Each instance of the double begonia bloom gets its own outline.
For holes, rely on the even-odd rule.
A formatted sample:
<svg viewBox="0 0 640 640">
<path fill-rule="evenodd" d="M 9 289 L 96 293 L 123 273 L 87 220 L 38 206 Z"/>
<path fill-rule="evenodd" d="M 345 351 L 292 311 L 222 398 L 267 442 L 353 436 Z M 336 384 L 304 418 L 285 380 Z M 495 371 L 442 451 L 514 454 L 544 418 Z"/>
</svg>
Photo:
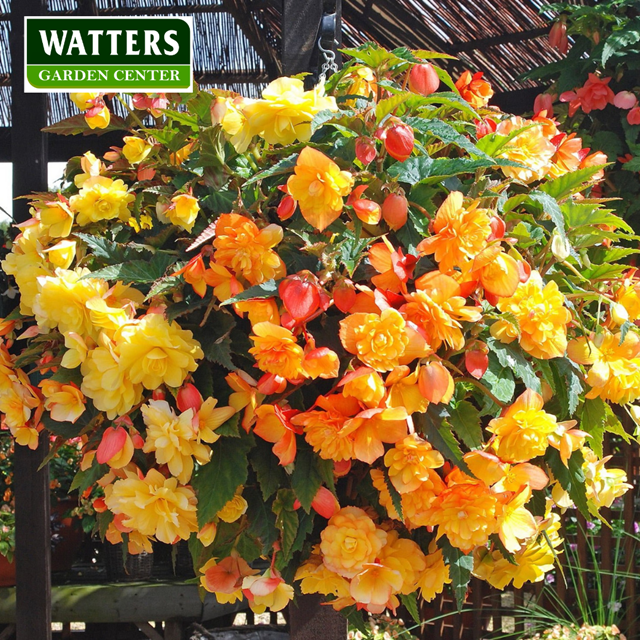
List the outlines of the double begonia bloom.
<svg viewBox="0 0 640 640">
<path fill-rule="evenodd" d="M 486 544 L 490 535 L 495 533 L 497 525 L 496 516 L 497 498 L 483 482 L 477 481 L 465 475 L 456 468 L 447 478 L 448 487 L 434 499 L 426 515 L 432 526 L 438 526 L 438 538 L 445 534 L 451 545 L 468 554 L 474 547 Z"/>
<path fill-rule="evenodd" d="M 623 339 L 620 332 L 615 333 L 606 332 L 599 336 L 581 337 L 571 341 L 568 347 L 568 356 L 575 362 L 582 365 L 591 365 L 585 380 L 591 388 L 586 395 L 587 399 L 599 397 L 614 403 L 623 404 L 635 401 L 640 395 L 640 338 L 636 333 L 629 331 Z"/>
<path fill-rule="evenodd" d="M 255 613 L 261 613 L 268 609 L 273 612 L 280 611 L 286 607 L 293 598 L 294 594 L 293 587 L 287 584 L 278 572 L 274 569 L 270 568 L 264 574 L 259 576 L 253 575 L 245 577 L 242 584 L 242 592 L 248 600 L 251 610 Z"/>
<path fill-rule="evenodd" d="M 627 476 L 624 469 L 606 468 L 606 464 L 612 457 L 607 456 L 599 460 L 593 451 L 585 447 L 582 451 L 584 456 L 584 463 L 582 467 L 585 477 L 587 499 L 598 508 L 610 508 L 614 500 L 634 487 L 627 483 Z"/>
<path fill-rule="evenodd" d="M 145 443 L 143 449 L 145 453 L 154 452 L 156 460 L 159 464 L 166 464 L 171 474 L 179 480 L 181 484 L 189 483 L 194 467 L 194 458 L 201 464 L 206 464 L 209 460 L 211 452 L 209 448 L 198 441 L 197 432 L 193 425 L 194 409 L 189 409 L 177 416 L 167 402 L 163 400 L 150 400 L 148 404 L 142 405 L 141 412 L 147 429 Z"/>
<path fill-rule="evenodd" d="M 297 78 L 281 77 L 271 82 L 262 92 L 262 100 L 247 101 L 241 110 L 253 135 L 259 135 L 269 144 L 289 145 L 298 140 L 302 142 L 308 141 L 312 135 L 311 122 L 316 114 L 323 110 L 338 111 L 335 98 L 324 96 L 324 85 L 316 85 L 312 90 L 304 91 L 304 82 Z"/>
<path fill-rule="evenodd" d="M 74 215 L 66 202 L 51 202 L 37 212 L 42 228 L 46 230 L 49 236 L 54 237 L 60 237 L 64 238 L 70 235 L 74 219 Z"/>
<path fill-rule="evenodd" d="M 462 97 L 475 109 L 486 106 L 494 93 L 490 83 L 482 79 L 483 73 L 478 71 L 472 75 L 470 71 L 464 71 L 455 84 Z"/>
<path fill-rule="evenodd" d="M 417 261 L 417 257 L 409 254 L 405 256 L 401 248 L 395 249 L 384 235 L 383 242 L 372 245 L 369 250 L 368 257 L 370 263 L 379 274 L 371 278 L 371 282 L 380 289 L 395 293 L 406 292 L 406 284 L 413 274 L 413 270 Z"/>
<path fill-rule="evenodd" d="M 570 312 L 564 305 L 564 295 L 560 292 L 556 282 L 551 281 L 544 285 L 539 272 L 533 271 L 527 282 L 519 284 L 513 296 L 499 300 L 497 307 L 500 311 L 513 314 L 519 323 L 519 339 L 521 347 L 534 358 L 547 359 L 564 356 L 567 346 L 567 325 L 571 318 Z M 508 320 L 499 320 L 491 326 L 491 335 L 507 344 L 518 338 L 518 332 Z"/>
<path fill-rule="evenodd" d="M 123 514 L 122 523 L 144 535 L 156 537 L 161 542 L 172 544 L 180 539 L 187 540 L 193 532 L 198 532 L 196 513 L 197 498 L 191 488 L 179 485 L 176 478 L 165 478 L 157 469 L 150 469 L 145 477 L 141 478 L 135 473 L 125 472 L 126 477 L 105 488 L 105 504 L 115 514 Z"/>
<path fill-rule="evenodd" d="M 600 78 L 595 74 L 589 73 L 588 78 L 583 87 L 577 90 L 576 94 L 583 112 L 587 114 L 594 110 L 602 110 L 609 104 L 613 103 L 615 95 L 608 85 L 612 78 Z"/>
<path fill-rule="evenodd" d="M 336 163 L 318 150 L 310 147 L 305 147 L 300 153 L 292 176 L 286 181 L 289 194 L 297 201 L 304 219 L 317 230 L 322 231 L 339 217 L 343 209 L 344 203 L 343 198 L 349 194 L 353 186 L 354 178 L 348 171 L 341 171 Z"/>
<path fill-rule="evenodd" d="M 433 221 L 432 228 L 433 235 L 421 241 L 417 248 L 421 255 L 429 255 L 433 254 L 440 270 L 444 273 L 449 274 L 457 267 L 462 268 L 484 249 L 491 232 L 489 211 L 478 207 L 480 201 L 476 200 L 465 206 L 463 202 L 463 193 L 456 191 L 452 191 L 440 206 Z"/>
<path fill-rule="evenodd" d="M 330 519 L 326 527 L 321 533 L 321 541 L 320 548 L 325 566 L 330 570 L 345 578 L 352 578 L 364 569 L 365 565 L 374 562 L 378 554 L 387 541 L 387 533 L 376 526 L 372 519 L 360 508 L 350 506 L 343 508 Z"/>
<path fill-rule="evenodd" d="M 124 145 L 122 149 L 122 155 L 128 160 L 130 164 L 137 164 L 144 160 L 149 154 L 153 148 L 152 144 L 142 138 L 135 136 L 123 136 Z"/>
<path fill-rule="evenodd" d="M 408 321 L 412 322 L 422 330 L 432 350 L 436 351 L 444 342 L 448 347 L 458 350 L 463 348 L 465 341 L 462 331 L 462 322 L 477 322 L 483 317 L 479 308 L 465 305 L 465 300 L 461 293 L 461 287 L 454 279 L 439 272 L 435 271 L 428 273 L 416 280 L 416 291 L 405 296 L 407 303 L 401 307 L 400 311 Z"/>
<path fill-rule="evenodd" d="M 444 463 L 444 459 L 438 451 L 434 450 L 430 443 L 415 434 L 410 434 L 400 441 L 384 455 L 384 464 L 388 467 L 389 479 L 398 492 L 402 494 L 414 491 L 424 482 L 430 479 L 430 469 L 442 467 Z"/>
<path fill-rule="evenodd" d="M 368 367 L 361 367 L 351 372 L 347 373 L 340 383 L 342 387 L 342 392 L 345 397 L 353 397 L 369 407 L 377 407 L 386 395 L 385 383 L 379 373 Z"/>
<path fill-rule="evenodd" d="M 419 357 L 424 357 L 430 353 L 430 348 L 423 336 L 416 330 L 415 325 L 406 322 L 401 313 L 391 307 L 383 310 L 380 315 L 372 313 L 355 313 L 340 321 L 340 338 L 343 345 L 348 352 L 356 355 L 365 364 L 378 371 L 384 372 L 389 371 L 401 364 L 407 364 Z"/>
<path fill-rule="evenodd" d="M 425 560 L 426 566 L 419 579 L 417 585 L 419 587 L 421 596 L 426 602 L 430 602 L 439 594 L 443 591 L 445 585 L 451 583 L 451 579 L 449 573 L 449 566 L 445 564 L 443 555 L 441 550 L 437 548 L 435 542 L 432 542 L 429 547 L 429 554 L 425 556 Z"/>
<path fill-rule="evenodd" d="M 228 523 L 232 523 L 236 521 L 247 511 L 248 503 L 241 494 L 242 487 L 241 486 L 238 493 L 237 491 L 232 499 L 228 501 L 220 511 L 216 515 L 221 520 Z"/>
<path fill-rule="evenodd" d="M 265 372 L 279 375 L 289 380 L 294 380 L 305 376 L 303 367 L 304 353 L 303 348 L 298 344 L 296 339 L 290 330 L 276 325 L 270 322 L 263 322 L 253 325 L 253 334 L 250 338 L 254 345 L 249 352 L 255 359 L 259 369 Z"/>
<path fill-rule="evenodd" d="M 79 193 L 72 196 L 69 201 L 70 210 L 76 214 L 76 222 L 81 226 L 96 222 L 118 218 L 125 222 L 131 217 L 129 206 L 135 199 L 135 195 L 128 192 L 127 187 L 121 179 L 114 180 L 100 175 L 88 178 L 83 184 Z"/>
<path fill-rule="evenodd" d="M 254 222 L 245 216 L 234 214 L 221 214 L 216 223 L 216 236 L 213 243 L 215 249 L 214 260 L 220 266 L 230 269 L 252 285 L 259 284 L 269 279 L 280 278 L 286 274 L 286 269 L 282 260 L 273 249 L 283 239 L 283 231 L 281 227 L 272 224 L 260 230 Z"/>
</svg>

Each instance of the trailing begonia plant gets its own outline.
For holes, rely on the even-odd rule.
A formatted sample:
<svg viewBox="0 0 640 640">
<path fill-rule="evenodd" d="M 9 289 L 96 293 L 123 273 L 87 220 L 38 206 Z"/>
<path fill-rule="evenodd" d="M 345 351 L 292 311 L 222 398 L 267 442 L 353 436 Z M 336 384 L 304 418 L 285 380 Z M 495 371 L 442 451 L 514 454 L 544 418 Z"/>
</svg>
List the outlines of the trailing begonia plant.
<svg viewBox="0 0 640 640">
<path fill-rule="evenodd" d="M 283 609 L 296 592 L 322 594 L 337 610 L 379 613 L 403 604 L 418 618 L 418 604 L 449 588 L 463 602 L 471 574 L 499 588 L 542 580 L 559 552 L 559 510 L 574 507 L 594 516 L 628 488 L 624 471 L 608 468 L 602 444 L 606 430 L 626 435 L 611 405 L 630 405 L 640 394 L 640 283 L 620 260 L 635 252 L 620 245 L 635 238 L 630 227 L 590 193 L 602 175 L 601 157 L 570 144 L 551 118 L 516 118 L 488 106 L 493 90 L 480 74 L 464 73 L 456 82 L 431 62 L 438 53 L 366 46 L 346 51 L 352 60 L 325 83 L 305 91 L 302 78 L 279 78 L 256 101 L 216 89 L 178 96 L 133 96 L 127 121 L 111 117 L 109 127 L 128 129 L 122 148 L 70 160 L 61 191 L 32 196 L 32 219 L 22 225 L 2 268 L 15 278 L 21 305 L 3 321 L 1 405 L 4 423 L 20 445 L 34 447 L 43 428 L 63 441 L 80 436 L 85 443 L 82 469 L 73 484 L 82 491 L 97 483 L 104 495 L 93 500 L 100 532 L 113 542 L 126 541 L 130 554 L 148 549 L 154 539 L 170 544 L 187 539 L 204 588 L 225 603 L 246 597 L 254 611 Z M 88 113 L 52 127 L 55 132 L 76 133 L 109 123 L 102 95 L 74 96 Z M 262 556 L 268 568 L 251 567 Z"/>
</svg>

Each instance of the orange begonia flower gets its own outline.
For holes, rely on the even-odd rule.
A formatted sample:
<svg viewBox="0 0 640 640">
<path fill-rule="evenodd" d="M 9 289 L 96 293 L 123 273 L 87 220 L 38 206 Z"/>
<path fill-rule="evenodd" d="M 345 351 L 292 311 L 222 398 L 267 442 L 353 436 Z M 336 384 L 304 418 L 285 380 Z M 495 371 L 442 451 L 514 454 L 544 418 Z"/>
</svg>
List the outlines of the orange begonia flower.
<svg viewBox="0 0 640 640">
<path fill-rule="evenodd" d="M 352 175 L 346 171 L 341 171 L 338 165 L 320 151 L 306 146 L 301 152 L 296 163 L 295 174 L 288 179 L 287 185 L 289 193 L 298 203 L 302 214 L 306 221 L 315 228 L 322 231 L 338 218 L 343 208 L 343 197 L 350 193 L 354 180 Z"/>
<path fill-rule="evenodd" d="M 465 71 L 456 82 L 455 85 L 463 98 L 475 109 L 486 106 L 493 95 L 493 90 L 488 82 L 482 79 L 483 73 L 479 72 L 472 75 L 470 71 Z"/>
<path fill-rule="evenodd" d="M 249 336 L 255 345 L 248 351 L 255 357 L 258 367 L 262 371 L 279 375 L 289 380 L 294 380 L 307 375 L 303 367 L 304 352 L 301 346 L 297 344 L 296 339 L 290 330 L 276 325 L 270 322 L 262 322 L 253 326 L 254 335 Z"/>
<path fill-rule="evenodd" d="M 298 412 L 290 409 L 283 409 L 275 405 L 265 404 L 256 409 L 256 422 L 254 428 L 254 433 L 263 439 L 274 444 L 273 452 L 278 458 L 282 466 L 286 466 L 292 463 L 295 459 L 297 448 L 295 435 L 302 432 L 289 421 Z"/>
<path fill-rule="evenodd" d="M 216 223 L 216 236 L 213 242 L 215 250 L 214 259 L 217 264 L 232 269 L 236 275 L 244 277 L 251 285 L 259 284 L 271 279 L 284 277 L 286 271 L 285 265 L 276 252 L 271 249 L 282 241 L 283 229 L 277 225 L 272 224 L 260 230 L 254 222 L 247 217 L 237 214 L 221 214 Z"/>
<path fill-rule="evenodd" d="M 255 419 L 255 410 L 261 403 L 264 395 L 258 392 L 256 381 L 243 371 L 236 371 L 228 374 L 225 378 L 226 382 L 233 391 L 229 397 L 229 405 L 238 412 L 245 409 L 241 425 L 248 432 Z"/>
</svg>

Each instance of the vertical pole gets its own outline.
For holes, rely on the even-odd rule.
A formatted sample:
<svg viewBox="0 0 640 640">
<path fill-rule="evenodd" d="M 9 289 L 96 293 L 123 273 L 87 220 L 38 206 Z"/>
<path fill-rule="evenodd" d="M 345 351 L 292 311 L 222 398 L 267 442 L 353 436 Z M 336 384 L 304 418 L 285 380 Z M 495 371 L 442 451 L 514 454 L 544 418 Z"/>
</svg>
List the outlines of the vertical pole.
<svg viewBox="0 0 640 640">
<path fill-rule="evenodd" d="M 282 49 L 282 61 L 283 73 L 288 76 L 303 72 L 313 71 L 311 67 L 311 61 L 318 37 L 318 30 L 322 16 L 323 0 L 283 0 Z"/>
<path fill-rule="evenodd" d="M 36 451 L 17 445 L 15 456 L 16 542 L 16 640 L 51 640 L 51 595 L 49 493 L 49 475 L 48 466 L 38 470 L 48 451 L 48 441 L 42 434 Z M 24 94 L 24 17 L 42 15 L 46 13 L 46 2 L 42 0 L 11 0 L 10 44 L 12 67 L 12 116 L 11 139 L 13 170 L 13 197 L 47 189 L 47 139 L 41 130 L 46 124 L 46 94 Z M 15 222 L 22 222 L 30 217 L 27 202 L 19 199 L 13 206 Z"/>
</svg>

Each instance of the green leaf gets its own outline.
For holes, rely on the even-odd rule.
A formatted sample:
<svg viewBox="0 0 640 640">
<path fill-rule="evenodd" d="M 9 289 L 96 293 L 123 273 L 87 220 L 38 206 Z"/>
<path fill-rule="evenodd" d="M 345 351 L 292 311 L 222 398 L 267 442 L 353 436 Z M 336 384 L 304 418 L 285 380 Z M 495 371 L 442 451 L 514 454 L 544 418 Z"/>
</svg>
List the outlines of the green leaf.
<svg viewBox="0 0 640 640">
<path fill-rule="evenodd" d="M 195 131 L 198 131 L 198 119 L 197 115 L 193 115 L 189 112 L 164 109 L 160 110 L 167 118 L 171 120 L 190 127 Z"/>
<path fill-rule="evenodd" d="M 407 595 L 401 594 L 400 593 L 399 597 L 403 605 L 407 610 L 412 617 L 416 624 L 420 625 L 422 622 L 419 609 L 417 598 L 417 594 L 415 592 Z"/>
<path fill-rule="evenodd" d="M 383 471 L 383 475 L 386 486 L 391 498 L 393 506 L 401 521 L 404 522 L 404 518 L 402 504 L 402 499 L 400 494 L 395 487 L 391 481 L 388 470 L 385 466 Z"/>
<path fill-rule="evenodd" d="M 235 438 L 241 437 L 239 426 L 240 413 L 237 413 L 232 416 L 215 430 L 215 433 L 220 436 L 230 437 Z M 202 368 L 200 366 L 198 370 Z"/>
<path fill-rule="evenodd" d="M 101 477 L 110 471 L 110 468 L 105 464 L 100 464 L 94 459 L 91 467 L 84 471 L 78 471 L 74 477 L 69 490 L 71 492 L 77 489 L 80 494 L 81 494 L 89 487 L 96 484 Z"/>
<path fill-rule="evenodd" d="M 582 468 L 584 461 L 583 455 L 581 451 L 574 451 L 568 461 L 568 466 L 564 466 L 559 453 L 555 448 L 548 447 L 545 458 L 550 467 L 554 477 L 559 481 L 561 486 L 567 491 L 571 499 L 579 510 L 585 517 L 589 517 L 589 511 L 586 494 L 585 477 Z"/>
<path fill-rule="evenodd" d="M 484 375 L 481 380 L 498 400 L 507 403 L 512 400 L 515 389 L 515 382 L 510 368 L 501 364 L 495 353 L 489 353 L 489 365 Z"/>
<path fill-rule="evenodd" d="M 622 424 L 618 418 L 614 413 L 612 407 L 607 403 L 605 403 L 605 412 L 606 416 L 605 423 L 605 431 L 619 436 L 628 444 L 632 441 L 632 436 L 626 432 Z"/>
<path fill-rule="evenodd" d="M 194 333 L 194 337 L 199 341 L 206 359 L 219 364 L 232 371 L 236 369 L 232 361 L 230 333 L 235 328 L 236 324 L 235 318 L 230 314 L 223 311 L 219 311 L 209 315 L 209 320 L 204 328 Z"/>
<path fill-rule="evenodd" d="M 406 124 L 422 133 L 432 135 L 447 144 L 453 144 L 473 155 L 492 160 L 485 152 L 480 149 L 464 135 L 460 133 L 451 125 L 441 120 L 414 117 L 406 119 Z"/>
<path fill-rule="evenodd" d="M 529 195 L 529 199 L 542 205 L 543 211 L 548 214 L 555 226 L 560 236 L 564 239 L 566 239 L 565 223 L 563 214 L 555 198 L 544 192 L 540 191 L 532 191 Z"/>
<path fill-rule="evenodd" d="M 452 89 L 452 91 L 439 91 L 421 100 L 421 104 L 440 104 L 444 107 L 459 110 L 472 118 L 480 119 L 479 114 L 470 106 L 468 102 L 461 97 L 450 76 L 444 69 L 434 67 L 438 76 L 442 82 Z"/>
<path fill-rule="evenodd" d="M 448 421 L 456 434 L 462 441 L 465 445 L 471 449 L 476 449 L 482 446 L 483 442 L 483 437 L 479 414 L 478 410 L 472 404 L 465 400 L 448 407 L 449 416 Z"/>
<path fill-rule="evenodd" d="M 200 528 L 214 519 L 217 513 L 233 498 L 238 487 L 246 482 L 248 475 L 248 461 L 247 454 L 253 445 L 253 438 L 244 434 L 241 438 L 222 438 L 212 445 L 212 456 L 210 461 L 198 469 L 193 477 L 192 484 L 198 495 L 198 521 Z"/>
<path fill-rule="evenodd" d="M 635 18 L 622 25 L 607 38 L 602 49 L 602 54 L 601 63 L 604 67 L 613 54 L 623 52 L 632 45 L 640 41 L 640 18 Z"/>
<path fill-rule="evenodd" d="M 192 98 L 187 101 L 187 106 L 188 112 L 194 114 L 206 125 L 211 125 L 211 104 L 214 99 L 214 95 L 206 91 L 200 91 Z"/>
<path fill-rule="evenodd" d="M 224 148 L 226 139 L 221 127 L 216 126 L 212 126 L 201 131 L 199 139 L 200 143 L 200 148 L 199 157 L 196 166 L 211 168 L 222 168 L 225 161 L 225 155 Z"/>
<path fill-rule="evenodd" d="M 140 257 L 140 253 L 150 253 L 149 248 L 135 243 L 125 244 L 114 242 L 102 236 L 94 236 L 87 234 L 76 232 L 74 235 L 79 238 L 87 245 L 91 248 L 91 255 L 104 261 L 109 265 L 113 265 L 130 261 Z"/>
<path fill-rule="evenodd" d="M 282 175 L 291 173 L 296 164 L 299 153 L 295 153 L 284 158 L 268 168 L 254 175 L 245 182 L 243 186 L 248 186 L 257 182 L 263 179 L 277 175 Z"/>
<path fill-rule="evenodd" d="M 251 466 L 256 474 L 262 495 L 265 501 L 269 499 L 277 490 L 280 487 L 284 485 L 286 478 L 283 468 L 279 463 L 278 458 L 272 453 L 272 446 L 261 439 L 258 439 L 257 445 L 252 451 L 250 455 L 250 460 Z"/>
<path fill-rule="evenodd" d="M 510 344 L 504 344 L 491 337 L 485 341 L 491 352 L 495 353 L 498 360 L 501 365 L 510 370 L 519 378 L 523 381 L 526 387 L 538 393 L 541 392 L 540 380 L 536 375 L 532 365 L 524 356 L 517 347 Z"/>
<path fill-rule="evenodd" d="M 376 121 L 378 124 L 389 114 L 408 99 L 412 94 L 409 92 L 403 92 L 384 99 L 379 101 L 376 107 Z"/>
<path fill-rule="evenodd" d="M 551 365 L 556 367 L 563 379 L 563 385 L 566 390 L 567 398 L 568 413 L 569 417 L 573 415 L 577 408 L 580 400 L 580 395 L 583 389 L 579 367 L 566 357 L 561 358 L 555 358 L 550 361 Z"/>
<path fill-rule="evenodd" d="M 296 496 L 303 508 L 308 514 L 311 510 L 311 504 L 322 483 L 322 479 L 316 464 L 317 457 L 310 447 L 299 447 L 296 455 L 295 466 L 291 479 L 291 484 Z"/>
<path fill-rule="evenodd" d="M 404 182 L 413 185 L 427 178 L 430 174 L 430 168 L 434 161 L 432 158 L 425 156 L 413 156 L 402 162 L 397 162 L 390 166 L 388 172 L 389 176 L 396 179 L 400 182 Z"/>
<path fill-rule="evenodd" d="M 154 255 L 150 261 L 142 260 L 134 260 L 127 262 L 106 267 L 90 273 L 80 279 L 93 278 L 102 278 L 106 280 L 116 280 L 125 283 L 152 283 L 166 275 L 166 270 L 178 260 L 178 256 L 164 252 L 158 251 Z"/>
<path fill-rule="evenodd" d="M 289 489 L 279 489 L 272 507 L 272 511 L 276 516 L 275 524 L 281 535 L 283 560 L 289 559 L 297 536 L 299 522 L 298 515 L 293 506 L 295 501 L 295 495 L 293 491 Z"/>
<path fill-rule="evenodd" d="M 250 533 L 259 538 L 262 543 L 263 553 L 265 555 L 273 552 L 273 543 L 278 539 L 278 532 L 275 526 L 275 515 L 271 509 L 270 503 L 265 500 L 257 488 L 247 487 L 243 493 L 243 497 L 247 500 L 248 506 L 246 515 L 249 522 L 248 529 Z"/>
<path fill-rule="evenodd" d="M 261 284 L 250 287 L 239 294 L 222 302 L 220 306 L 224 306 L 247 300 L 264 299 L 273 297 L 278 295 L 278 288 L 281 281 L 272 279 Z"/>
<path fill-rule="evenodd" d="M 50 413 L 45 411 L 42 416 L 42 421 L 47 430 L 56 435 L 62 436 L 66 439 L 71 439 L 83 434 L 89 427 L 89 430 L 95 426 L 97 419 L 101 414 L 94 407 L 92 403 L 88 401 L 85 407 L 85 411 L 81 415 L 74 423 L 68 422 L 60 422 L 52 419 Z"/>
<path fill-rule="evenodd" d="M 451 587 L 454 593 L 458 609 L 460 612 L 464 603 L 474 564 L 473 556 L 464 554 L 462 551 L 452 546 L 446 536 L 443 536 L 439 539 L 438 544 L 442 551 L 445 562 L 449 567 L 449 575 L 451 579 Z"/>
<path fill-rule="evenodd" d="M 580 413 L 579 428 L 588 433 L 589 443 L 590 446 L 600 459 L 603 455 L 603 438 L 605 429 L 606 413 L 606 407 L 605 403 L 601 398 L 597 397 L 598 398 L 586 399 L 583 405 Z"/>
<path fill-rule="evenodd" d="M 78 114 L 60 121 L 41 130 L 48 133 L 55 133 L 61 135 L 74 135 L 83 134 L 84 136 L 91 135 L 100 136 L 110 131 L 124 130 L 128 130 L 126 122 L 120 117 L 112 113 L 110 119 L 109 125 L 103 129 L 91 129 L 86 120 L 84 114 Z"/>
<path fill-rule="evenodd" d="M 589 182 L 592 177 L 602 169 L 601 165 L 600 166 L 588 167 L 571 172 L 549 181 L 540 186 L 540 190 L 546 193 L 557 200 L 563 199 L 574 193 L 583 189 Z"/>
<path fill-rule="evenodd" d="M 467 468 L 459 444 L 453 435 L 450 425 L 445 422 L 445 418 L 449 416 L 447 409 L 439 406 L 430 405 L 426 413 L 414 414 L 413 418 L 417 431 L 424 435 L 431 445 L 443 455 L 448 460 L 466 470 Z"/>
</svg>

